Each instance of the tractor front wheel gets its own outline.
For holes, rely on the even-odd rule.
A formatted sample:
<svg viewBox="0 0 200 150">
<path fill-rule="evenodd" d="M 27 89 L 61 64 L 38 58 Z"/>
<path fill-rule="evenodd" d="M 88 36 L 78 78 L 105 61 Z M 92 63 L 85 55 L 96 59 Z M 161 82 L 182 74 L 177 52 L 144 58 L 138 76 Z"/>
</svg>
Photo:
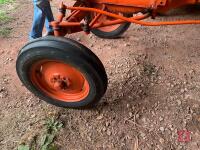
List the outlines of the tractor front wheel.
<svg viewBox="0 0 200 150">
<path fill-rule="evenodd" d="M 105 70 L 103 65 L 99 59 L 89 49 L 77 42 L 69 39 L 64 38 L 48 37 L 44 37 L 46 38 L 41 38 L 29 43 L 23 47 L 18 56 L 16 67 L 19 78 L 28 89 L 37 96 L 46 101 L 57 106 L 65 107 L 78 108 L 92 106 L 99 101 L 106 91 L 107 87 L 107 78 Z"/>
</svg>

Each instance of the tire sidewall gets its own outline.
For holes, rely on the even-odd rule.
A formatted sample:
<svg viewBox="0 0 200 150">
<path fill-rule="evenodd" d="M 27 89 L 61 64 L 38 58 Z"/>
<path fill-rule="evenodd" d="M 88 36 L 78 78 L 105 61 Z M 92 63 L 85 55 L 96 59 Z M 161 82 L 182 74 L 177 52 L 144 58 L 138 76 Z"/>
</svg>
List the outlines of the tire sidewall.
<svg viewBox="0 0 200 150">
<path fill-rule="evenodd" d="M 32 92 L 39 97 L 52 104 L 57 106 L 66 107 L 77 108 L 84 107 L 92 103 L 95 104 L 100 98 L 104 93 L 103 92 L 103 86 L 101 80 L 98 75 L 98 74 L 90 64 L 80 52 L 80 54 L 74 53 L 77 51 L 76 47 L 71 46 L 71 51 L 67 53 L 63 49 L 61 45 L 60 47 L 62 48 L 48 47 L 49 48 L 41 47 L 37 47 L 26 50 L 26 47 L 20 55 L 19 55 L 17 63 L 17 68 L 21 68 L 22 69 L 17 69 L 18 76 L 19 76 L 21 80 L 28 89 Z M 48 96 L 42 92 L 31 82 L 30 75 L 30 69 L 32 65 L 36 62 L 41 60 L 45 60 L 46 59 L 50 60 L 51 59 L 61 61 L 72 66 L 81 72 L 89 83 L 90 89 L 88 96 L 84 99 L 78 102 L 69 102 L 59 101 L 52 98 Z"/>
<path fill-rule="evenodd" d="M 124 23 L 122 24 L 116 29 L 110 32 L 106 32 L 101 30 L 97 28 L 98 29 L 93 29 L 91 32 L 97 36 L 101 38 L 110 39 L 112 39 L 119 38 L 123 33 L 127 31 L 130 25 L 130 23 Z"/>
</svg>

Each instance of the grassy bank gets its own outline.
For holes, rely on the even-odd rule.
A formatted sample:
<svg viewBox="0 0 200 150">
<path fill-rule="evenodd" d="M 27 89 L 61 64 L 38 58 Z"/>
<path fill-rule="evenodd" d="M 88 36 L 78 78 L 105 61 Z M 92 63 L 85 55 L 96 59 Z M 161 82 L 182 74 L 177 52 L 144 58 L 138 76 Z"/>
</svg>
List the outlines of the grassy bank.
<svg viewBox="0 0 200 150">
<path fill-rule="evenodd" d="M 9 11 L 6 6 L 11 4 L 15 1 L 13 0 L 0 0 L 0 37 L 6 38 L 7 37 L 8 37 L 11 32 L 11 28 L 7 27 L 7 25 L 6 24 L 10 22 L 12 19 L 9 15 L 8 13 Z"/>
<path fill-rule="evenodd" d="M 15 1 L 13 0 L 0 0 L 0 4 L 4 4 L 9 3 Z"/>
</svg>

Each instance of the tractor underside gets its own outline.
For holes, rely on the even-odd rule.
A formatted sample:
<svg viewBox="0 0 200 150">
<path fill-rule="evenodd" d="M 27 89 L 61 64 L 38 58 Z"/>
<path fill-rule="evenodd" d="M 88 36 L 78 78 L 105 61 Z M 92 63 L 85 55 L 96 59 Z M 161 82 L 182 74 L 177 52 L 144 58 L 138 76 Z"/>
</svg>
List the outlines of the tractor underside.
<svg viewBox="0 0 200 150">
<path fill-rule="evenodd" d="M 83 31 L 87 33 L 94 29 L 123 23 L 128 22 L 148 26 L 172 25 L 189 24 L 200 24 L 200 20 L 186 20 L 182 21 L 162 22 L 150 22 L 140 21 L 151 16 L 154 20 L 158 13 L 164 13 L 171 9 L 179 7 L 186 5 L 190 5 L 199 3 L 199 0 L 122 0 L 124 1 L 118 0 L 86 0 L 88 1 L 77 0 L 74 5 L 75 6 L 70 7 L 66 5 L 62 2 L 59 9 L 59 15 L 56 21 L 52 22 L 52 26 L 54 27 L 55 31 L 55 36 L 63 36 L 71 33 Z M 70 10 L 71 14 L 66 17 L 66 10 Z M 136 14 L 140 13 L 140 15 Z"/>
<path fill-rule="evenodd" d="M 16 68 L 20 79 L 29 90 L 42 99 L 52 104 L 63 107 L 78 108 L 86 107 L 95 105 L 103 96 L 106 91 L 108 82 L 107 75 L 103 65 L 96 55 L 86 47 L 80 43 L 64 37 L 67 33 L 68 34 L 84 31 L 87 35 L 91 32 L 98 37 L 106 39 L 111 39 L 120 37 L 129 27 L 131 23 L 147 26 L 181 25 L 188 24 L 200 24 L 200 20 L 188 20 L 166 21 L 155 21 L 159 13 L 165 13 L 172 9 L 186 5 L 193 5 L 199 3 L 200 0 L 76 0 L 73 6 L 67 6 L 63 1 L 60 5 L 59 10 L 59 14 L 56 21 L 50 22 L 54 29 L 54 36 L 44 37 L 29 43 L 24 47 L 23 47 L 18 56 Z M 155 20 L 144 20 L 149 17 Z"/>
</svg>

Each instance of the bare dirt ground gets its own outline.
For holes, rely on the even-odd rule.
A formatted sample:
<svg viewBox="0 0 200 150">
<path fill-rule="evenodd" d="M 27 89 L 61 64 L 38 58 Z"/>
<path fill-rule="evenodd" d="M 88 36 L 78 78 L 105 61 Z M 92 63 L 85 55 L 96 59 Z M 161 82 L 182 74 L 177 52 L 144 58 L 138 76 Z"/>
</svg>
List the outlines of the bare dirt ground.
<svg viewBox="0 0 200 150">
<path fill-rule="evenodd" d="M 0 145 L 0 150 L 11 150 L 16 149 L 21 142 L 28 142 L 42 133 L 42 127 L 46 118 L 53 116 L 64 123 L 64 127 L 59 133 L 54 143 L 59 146 L 61 150 L 92 150 L 96 149 L 115 150 L 132 150 L 136 149 L 145 150 L 200 150 L 200 43 L 200 25 L 195 25 L 156 27 L 143 27 L 136 25 L 132 25 L 122 38 L 114 40 L 106 40 L 100 39 L 92 35 L 87 36 L 81 33 L 68 36 L 78 40 L 92 49 L 102 61 L 107 71 L 109 79 L 109 84 L 107 92 L 97 107 L 90 110 L 76 110 L 59 108 L 48 104 L 40 100 L 30 93 L 23 87 L 16 74 L 15 69 L 15 61 L 19 50 L 27 41 L 32 18 L 32 8 L 31 1 L 23 1 L 21 0 L 16 3 L 17 8 L 9 14 L 15 18 L 8 26 L 13 28 L 12 33 L 9 38 L 0 38 Z M 176 12 L 170 17 L 168 16 L 160 18 L 160 20 L 171 20 L 188 18 L 193 19 L 200 18 L 199 8 L 189 7 L 178 12 L 181 15 L 175 16 Z M 181 130 L 187 130 L 191 132 L 191 141 L 183 143 L 178 141 L 178 136 L 177 132 Z M 52 6 L 54 10 L 56 4 Z"/>
</svg>

